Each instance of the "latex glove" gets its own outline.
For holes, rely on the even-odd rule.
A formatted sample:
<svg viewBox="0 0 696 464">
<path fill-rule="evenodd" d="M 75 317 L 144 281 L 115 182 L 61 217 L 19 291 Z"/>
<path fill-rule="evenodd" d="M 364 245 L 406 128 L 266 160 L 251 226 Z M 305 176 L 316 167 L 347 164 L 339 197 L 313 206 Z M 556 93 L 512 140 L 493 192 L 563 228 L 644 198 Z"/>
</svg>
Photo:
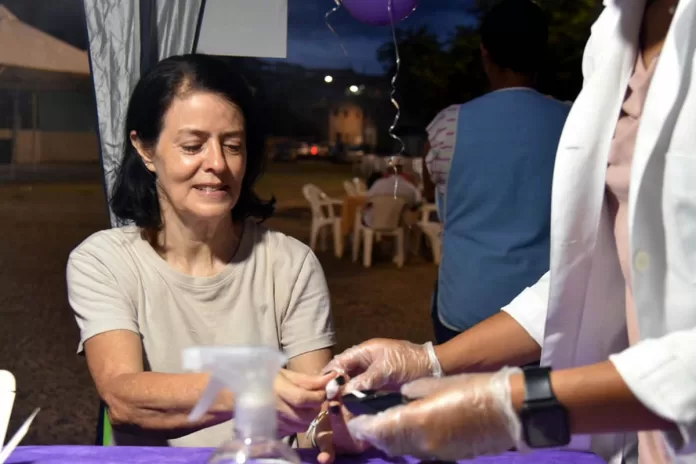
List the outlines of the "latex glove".
<svg viewBox="0 0 696 464">
<path fill-rule="evenodd" d="M 428 459 L 453 460 L 466 459 L 487 454 L 498 454 L 520 444 L 520 422 L 512 406 L 509 379 L 510 375 L 522 370 L 506 368 L 494 374 L 461 375 L 442 379 L 423 379 L 405 386 L 401 393 L 410 398 L 422 398 L 406 405 L 393 408 L 373 416 L 361 416 L 349 422 L 348 427 L 354 438 L 364 440 L 390 455 L 408 455 Z"/>
<path fill-rule="evenodd" d="M 276 378 L 274 386 L 277 400 L 276 405 L 278 425 L 278 435 L 281 437 L 304 432 L 321 411 L 323 405 L 326 400 L 326 386 L 336 375 L 330 374 L 319 376 L 305 374 L 283 369 Z"/>
<path fill-rule="evenodd" d="M 337 356 L 324 368 L 324 372 L 333 371 L 348 375 L 350 379 L 345 388 L 346 392 L 358 390 L 397 389 L 407 382 L 429 376 L 442 377 L 442 370 L 434 350 L 432 343 L 420 345 L 405 341 L 386 339 L 373 339 L 350 348 Z"/>
</svg>

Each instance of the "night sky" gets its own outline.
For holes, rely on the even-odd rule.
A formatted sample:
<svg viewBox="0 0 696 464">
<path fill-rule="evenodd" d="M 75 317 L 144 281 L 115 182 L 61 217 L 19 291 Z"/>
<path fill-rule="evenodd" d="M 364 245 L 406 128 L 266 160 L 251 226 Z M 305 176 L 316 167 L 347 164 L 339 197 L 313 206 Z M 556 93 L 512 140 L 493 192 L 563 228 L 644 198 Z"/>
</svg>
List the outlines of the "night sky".
<svg viewBox="0 0 696 464">
<path fill-rule="evenodd" d="M 359 72 L 380 73 L 382 69 L 376 59 L 376 51 L 380 45 L 391 39 L 390 27 L 375 27 L 364 25 L 355 20 L 343 9 L 332 15 L 330 19 L 348 53 L 347 58 L 343 53 L 339 41 L 326 26 L 324 16 L 335 5 L 333 0 L 289 0 L 288 47 L 288 61 L 312 67 L 352 68 Z M 23 21 L 81 48 L 86 48 L 86 40 L 83 20 L 81 16 L 82 0 L 0 0 L 7 7 Z M 415 27 L 426 25 L 445 39 L 457 25 L 470 24 L 474 20 L 466 14 L 466 8 L 473 0 L 421 0 L 421 6 L 401 25 Z"/>
</svg>

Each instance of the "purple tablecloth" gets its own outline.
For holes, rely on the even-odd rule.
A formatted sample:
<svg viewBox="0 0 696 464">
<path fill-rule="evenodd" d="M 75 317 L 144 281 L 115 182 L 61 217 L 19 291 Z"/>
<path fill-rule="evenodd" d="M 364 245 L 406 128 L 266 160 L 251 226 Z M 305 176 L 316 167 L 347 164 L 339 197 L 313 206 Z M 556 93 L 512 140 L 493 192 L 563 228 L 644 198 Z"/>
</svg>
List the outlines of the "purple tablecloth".
<svg viewBox="0 0 696 464">
<path fill-rule="evenodd" d="M 212 449 L 190 448 L 161 448 L 74 446 L 27 446 L 17 448 L 6 464 L 161 464 L 205 464 L 212 453 Z M 514 453 L 507 453 L 500 456 L 479 458 L 471 461 L 459 461 L 474 464 L 607 464 L 601 458 L 588 453 L 553 451 L 544 451 L 525 455 Z M 383 455 L 373 452 L 359 456 L 338 458 L 337 464 L 385 464 L 397 462 L 403 464 L 415 464 L 419 461 L 411 458 L 403 459 L 388 458 Z M 316 464 L 316 452 L 311 450 L 301 450 L 301 456 L 304 463 Z"/>
</svg>

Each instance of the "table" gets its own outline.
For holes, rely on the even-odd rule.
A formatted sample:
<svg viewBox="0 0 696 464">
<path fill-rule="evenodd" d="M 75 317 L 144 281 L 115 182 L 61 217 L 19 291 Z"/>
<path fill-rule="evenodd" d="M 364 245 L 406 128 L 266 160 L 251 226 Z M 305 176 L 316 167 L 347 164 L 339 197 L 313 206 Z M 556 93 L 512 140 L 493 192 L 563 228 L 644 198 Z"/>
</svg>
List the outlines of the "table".
<svg viewBox="0 0 696 464">
<path fill-rule="evenodd" d="M 354 225 L 358 211 L 370 200 L 366 195 L 358 195 L 356 196 L 348 196 L 344 197 L 341 212 L 341 220 L 342 236 L 345 237 L 353 232 Z"/>
<path fill-rule="evenodd" d="M 204 448 L 129 447 L 65 446 L 26 446 L 17 448 L 6 464 L 106 464 L 204 464 L 212 453 L 212 449 Z M 604 460 L 592 454 L 579 452 L 561 451 L 544 451 L 524 455 L 513 453 L 506 453 L 500 456 L 479 458 L 471 461 L 459 461 L 473 464 L 606 464 Z M 378 452 L 370 452 L 360 456 L 344 457 L 337 459 L 336 464 L 386 464 L 390 463 L 415 464 L 420 461 L 410 458 L 388 458 Z M 304 463 L 311 464 L 316 463 L 316 450 L 301 450 L 300 454 Z"/>
</svg>

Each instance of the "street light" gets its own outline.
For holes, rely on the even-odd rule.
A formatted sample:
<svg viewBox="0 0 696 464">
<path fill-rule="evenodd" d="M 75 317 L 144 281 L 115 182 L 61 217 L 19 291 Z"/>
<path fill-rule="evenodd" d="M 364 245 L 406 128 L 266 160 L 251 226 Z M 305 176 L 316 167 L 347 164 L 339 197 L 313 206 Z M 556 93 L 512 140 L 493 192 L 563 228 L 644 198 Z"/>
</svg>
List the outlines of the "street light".
<svg viewBox="0 0 696 464">
<path fill-rule="evenodd" d="M 355 85 L 351 85 L 349 88 L 350 92 L 354 93 L 358 93 L 359 89 L 359 87 Z"/>
<path fill-rule="evenodd" d="M 324 81 L 327 83 L 329 83 L 333 82 L 333 77 L 331 75 L 327 75 L 324 77 Z"/>
</svg>

